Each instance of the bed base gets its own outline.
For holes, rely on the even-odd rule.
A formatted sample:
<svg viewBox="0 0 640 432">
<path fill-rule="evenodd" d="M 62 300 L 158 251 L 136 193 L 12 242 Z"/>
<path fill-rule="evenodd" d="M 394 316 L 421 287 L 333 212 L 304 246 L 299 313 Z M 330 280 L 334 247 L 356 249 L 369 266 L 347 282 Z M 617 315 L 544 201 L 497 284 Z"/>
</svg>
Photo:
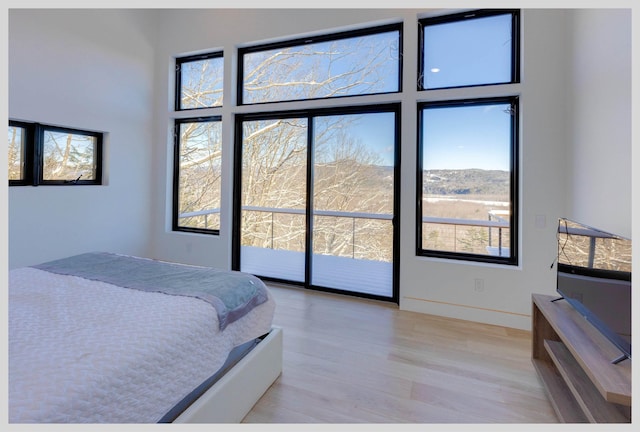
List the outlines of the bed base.
<svg viewBox="0 0 640 432">
<path fill-rule="evenodd" d="M 172 423 L 240 423 L 255 404 L 282 372 L 283 340 L 282 329 L 278 327 L 273 327 L 264 339 L 208 390 L 175 419 Z"/>
</svg>

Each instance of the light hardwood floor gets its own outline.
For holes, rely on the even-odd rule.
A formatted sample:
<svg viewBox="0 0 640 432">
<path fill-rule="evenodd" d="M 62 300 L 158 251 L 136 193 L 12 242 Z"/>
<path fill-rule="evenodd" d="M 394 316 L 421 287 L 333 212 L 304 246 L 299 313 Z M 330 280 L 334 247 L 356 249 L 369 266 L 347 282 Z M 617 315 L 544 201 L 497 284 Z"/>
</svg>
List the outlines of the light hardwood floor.
<svg viewBox="0 0 640 432">
<path fill-rule="evenodd" d="M 244 419 L 243 423 L 556 423 L 556 417 L 531 362 L 531 336 L 530 332 L 398 310 L 396 305 L 304 290 L 299 288 L 270 285 L 277 303 L 274 324 L 284 329 L 283 373 Z"/>
</svg>

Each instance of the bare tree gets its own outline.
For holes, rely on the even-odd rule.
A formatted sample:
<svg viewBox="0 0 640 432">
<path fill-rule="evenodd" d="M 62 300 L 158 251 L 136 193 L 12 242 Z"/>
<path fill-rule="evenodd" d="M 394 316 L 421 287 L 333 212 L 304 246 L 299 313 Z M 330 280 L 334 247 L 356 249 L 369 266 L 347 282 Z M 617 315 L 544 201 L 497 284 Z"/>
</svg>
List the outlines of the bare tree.
<svg viewBox="0 0 640 432">
<path fill-rule="evenodd" d="M 43 179 L 60 180 L 72 180 L 82 176 L 83 179 L 88 180 L 93 179 L 95 175 L 94 156 L 95 142 L 95 138 L 91 136 L 61 132 L 46 131 L 44 135 L 43 152 Z"/>
<path fill-rule="evenodd" d="M 306 135 L 307 128 L 306 119 L 279 119 L 277 120 L 262 120 L 245 122 L 243 126 L 242 191 L 242 207 L 299 210 L 298 214 L 276 214 L 266 211 L 244 211 L 242 215 L 243 244 L 264 247 L 279 247 L 291 250 L 304 250 L 304 217 L 306 186 L 307 154 Z M 279 229 L 276 234 L 276 225 Z M 287 229 L 283 229 L 283 223 Z"/>
<path fill-rule="evenodd" d="M 375 37 L 357 37 L 349 39 L 262 51 L 245 56 L 244 97 L 247 103 L 273 101 L 309 99 L 381 92 L 397 84 L 397 76 L 392 71 L 397 65 L 398 51 L 397 37 L 393 32 Z M 388 80 L 389 75 L 395 79 Z"/>
<path fill-rule="evenodd" d="M 213 121 L 211 122 L 193 122 L 180 124 L 180 130 L 175 132 L 180 133 L 179 192 L 179 214 L 184 215 L 181 221 L 181 226 L 196 228 L 214 228 L 219 226 L 220 191 L 221 183 L 221 122 Z"/>
<path fill-rule="evenodd" d="M 190 62 L 181 63 L 181 77 L 183 81 L 181 85 L 181 104 L 182 108 L 202 108 L 218 106 L 222 105 L 223 99 L 223 87 L 222 58 L 213 58 Z"/>
</svg>

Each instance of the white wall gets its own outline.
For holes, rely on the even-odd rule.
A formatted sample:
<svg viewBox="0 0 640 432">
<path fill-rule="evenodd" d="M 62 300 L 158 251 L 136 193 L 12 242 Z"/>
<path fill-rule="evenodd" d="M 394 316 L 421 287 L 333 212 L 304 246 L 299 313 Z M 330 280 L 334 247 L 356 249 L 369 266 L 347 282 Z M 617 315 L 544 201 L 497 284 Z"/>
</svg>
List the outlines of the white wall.
<svg viewBox="0 0 640 432">
<path fill-rule="evenodd" d="M 568 99 L 569 127 L 567 145 L 567 182 L 568 186 L 566 216 L 582 223 L 631 238 L 631 166 L 632 141 L 631 132 L 631 11 L 627 9 L 611 9 L 589 10 L 576 10 L 571 16 L 568 36 L 570 48 L 570 54 L 568 68 L 571 78 L 568 82 L 570 91 Z"/>
<path fill-rule="evenodd" d="M 144 255 L 148 250 L 150 231 L 151 153 L 152 85 L 154 77 L 153 48 L 150 37 L 149 14 L 123 10 L 28 10 L 10 9 L 9 14 L 9 118 L 105 132 L 105 186 L 25 186 L 9 188 L 9 269 L 87 251 L 99 250 Z"/>
</svg>

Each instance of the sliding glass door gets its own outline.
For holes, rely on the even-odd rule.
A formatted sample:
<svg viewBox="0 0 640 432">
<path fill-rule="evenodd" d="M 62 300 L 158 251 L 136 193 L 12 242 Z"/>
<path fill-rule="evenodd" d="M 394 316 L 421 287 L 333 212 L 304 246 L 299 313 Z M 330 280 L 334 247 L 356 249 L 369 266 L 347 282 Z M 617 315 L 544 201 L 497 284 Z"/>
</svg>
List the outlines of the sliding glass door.
<svg viewBox="0 0 640 432">
<path fill-rule="evenodd" d="M 261 276 L 297 282 L 305 282 L 305 269 L 307 188 L 307 118 L 302 118 L 248 120 L 241 123 L 242 142 L 240 198 L 241 204 L 239 215 L 240 259 L 240 270 Z"/>
<path fill-rule="evenodd" d="M 302 284 L 307 287 L 330 291 L 347 292 L 375 298 L 396 299 L 394 258 L 396 251 L 397 188 L 395 179 L 398 170 L 397 139 L 398 110 L 395 104 L 385 108 L 375 107 L 336 111 L 332 110 L 307 111 L 300 115 L 249 115 L 238 118 L 237 127 L 234 244 L 234 268 L 266 278 Z"/>
<path fill-rule="evenodd" d="M 392 293 L 393 279 L 393 222 L 394 208 L 395 114 L 391 112 L 324 116 L 314 118 L 313 187 L 312 225 L 313 229 L 311 285 L 389 297 Z"/>
</svg>

